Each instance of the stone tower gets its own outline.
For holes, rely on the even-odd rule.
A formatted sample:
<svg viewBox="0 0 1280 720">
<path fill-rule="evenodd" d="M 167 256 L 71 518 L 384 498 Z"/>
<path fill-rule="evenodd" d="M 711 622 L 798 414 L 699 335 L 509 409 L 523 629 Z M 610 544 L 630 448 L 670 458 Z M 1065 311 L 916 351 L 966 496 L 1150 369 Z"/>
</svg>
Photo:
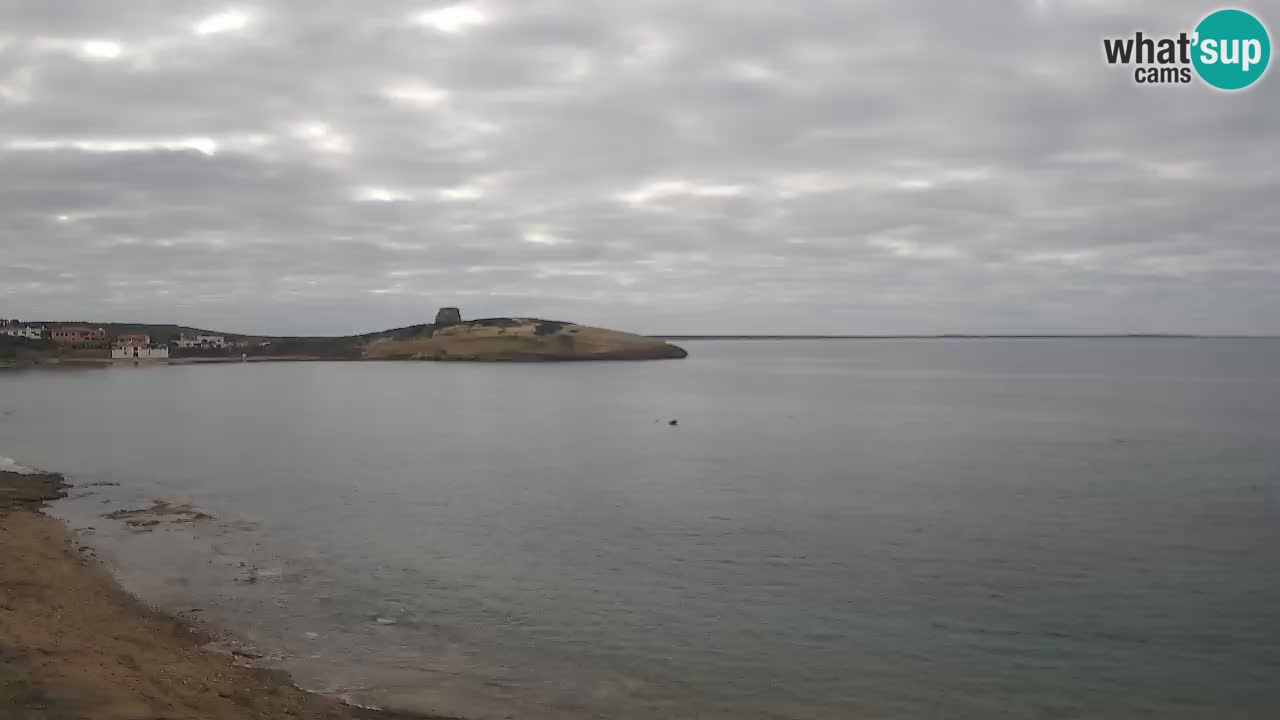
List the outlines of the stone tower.
<svg viewBox="0 0 1280 720">
<path fill-rule="evenodd" d="M 443 327 L 461 323 L 462 320 L 459 308 L 455 307 L 441 307 L 437 313 L 433 324 L 437 327 Z"/>
</svg>

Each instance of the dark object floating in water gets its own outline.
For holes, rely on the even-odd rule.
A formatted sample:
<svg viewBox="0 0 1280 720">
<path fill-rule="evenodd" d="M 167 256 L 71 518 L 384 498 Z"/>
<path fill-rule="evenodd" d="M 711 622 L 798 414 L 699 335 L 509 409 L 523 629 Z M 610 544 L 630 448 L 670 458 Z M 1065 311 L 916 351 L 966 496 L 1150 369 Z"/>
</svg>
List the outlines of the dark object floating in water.
<svg viewBox="0 0 1280 720">
<path fill-rule="evenodd" d="M 674 419 L 673 419 L 668 422 L 669 427 L 670 426 L 677 426 L 678 424 L 678 420 Z"/>
</svg>

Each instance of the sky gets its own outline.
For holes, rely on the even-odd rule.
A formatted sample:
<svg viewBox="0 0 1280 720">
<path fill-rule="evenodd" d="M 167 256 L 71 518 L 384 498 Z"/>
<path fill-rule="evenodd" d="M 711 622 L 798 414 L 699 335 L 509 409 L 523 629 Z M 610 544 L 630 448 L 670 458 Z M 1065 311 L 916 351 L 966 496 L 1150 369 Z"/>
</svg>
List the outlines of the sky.
<svg viewBox="0 0 1280 720">
<path fill-rule="evenodd" d="M 1280 77 L 1275 69 L 1249 90 L 1226 94 L 1201 84 L 1145 86 L 1103 60 L 1102 38 L 1187 31 L 1219 4 L 1186 0 L 613 0 L 340 1 L 0 0 L 0 317 L 174 323 L 243 333 L 338 334 L 429 322 L 440 305 L 460 306 L 465 317 L 536 316 L 648 333 L 1280 333 Z M 1264 22 L 1280 24 L 1280 6 L 1260 2 L 1252 7 Z"/>
</svg>

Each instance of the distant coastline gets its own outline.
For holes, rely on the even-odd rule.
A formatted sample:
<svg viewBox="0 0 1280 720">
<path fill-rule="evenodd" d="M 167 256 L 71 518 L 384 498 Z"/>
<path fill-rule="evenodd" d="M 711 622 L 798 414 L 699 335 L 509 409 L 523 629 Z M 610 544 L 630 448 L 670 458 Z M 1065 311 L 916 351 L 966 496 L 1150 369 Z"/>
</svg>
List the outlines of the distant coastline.
<svg viewBox="0 0 1280 720">
<path fill-rule="evenodd" d="M 622 361 L 678 359 L 688 356 L 685 350 L 659 338 L 569 322 L 527 317 L 501 317 L 464 320 L 458 307 L 440 308 L 433 322 L 358 335 L 298 337 L 213 332 L 187 326 L 126 323 L 72 323 L 57 321 L 0 320 L 0 367 L 73 364 L 165 364 L 276 360 L 410 360 L 492 362 Z"/>
<path fill-rule="evenodd" d="M 767 340 L 772 341 L 803 340 L 958 340 L 1013 339 L 1280 339 L 1280 335 L 1226 335 L 1204 334 L 1136 334 L 942 334 L 932 335 L 898 334 L 817 335 L 737 334 L 715 335 L 658 334 L 649 336 L 674 341 L 743 340 Z"/>
</svg>

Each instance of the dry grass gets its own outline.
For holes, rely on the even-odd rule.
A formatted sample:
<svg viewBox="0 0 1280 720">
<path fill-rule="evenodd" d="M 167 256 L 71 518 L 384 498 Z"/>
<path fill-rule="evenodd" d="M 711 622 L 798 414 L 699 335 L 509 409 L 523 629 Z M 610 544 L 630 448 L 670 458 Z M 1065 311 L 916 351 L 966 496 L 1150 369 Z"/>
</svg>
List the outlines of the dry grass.
<svg viewBox="0 0 1280 720">
<path fill-rule="evenodd" d="M 366 358 L 377 359 L 474 360 L 483 361 L 590 360 L 618 359 L 635 360 L 685 357 L 684 351 L 662 340 L 599 328 L 559 322 L 530 319 L 467 322 L 404 338 L 381 338 L 373 340 L 366 348 Z"/>
</svg>

